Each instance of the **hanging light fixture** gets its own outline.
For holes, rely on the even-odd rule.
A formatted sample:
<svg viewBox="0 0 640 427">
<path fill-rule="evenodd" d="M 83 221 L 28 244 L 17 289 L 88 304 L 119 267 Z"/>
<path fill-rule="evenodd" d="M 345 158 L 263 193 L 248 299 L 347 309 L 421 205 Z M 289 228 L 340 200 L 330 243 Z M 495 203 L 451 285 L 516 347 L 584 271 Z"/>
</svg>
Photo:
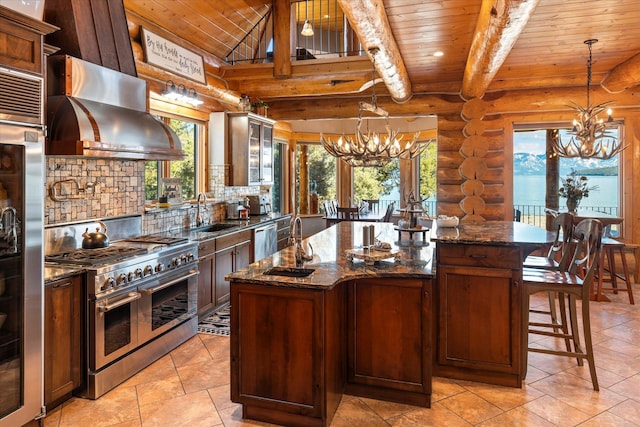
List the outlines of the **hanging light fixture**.
<svg viewBox="0 0 640 427">
<path fill-rule="evenodd" d="M 590 102 L 590 89 L 592 74 L 592 45 L 596 43 L 598 39 L 590 39 L 583 42 L 589 47 L 589 56 L 587 64 L 587 100 L 585 108 L 574 102 L 572 108 L 577 111 L 577 116 L 573 121 L 573 127 L 569 134 L 571 138 L 563 143 L 559 135 L 553 142 L 553 150 L 559 157 L 572 158 L 586 158 L 609 159 L 621 152 L 624 148 L 620 140 L 610 130 L 611 123 L 615 123 L 612 116 L 612 110 L 608 107 L 613 101 L 608 101 L 592 106 Z M 598 116 L 606 110 L 608 117 L 606 121 Z"/>
<path fill-rule="evenodd" d="M 388 112 L 377 105 L 377 100 L 375 92 L 375 57 L 379 48 L 370 48 L 369 52 L 373 58 L 372 83 L 372 103 L 363 102 L 359 103 L 358 117 L 354 137 L 341 135 L 336 142 L 321 134 L 321 141 L 324 148 L 333 156 L 341 159 L 351 166 L 385 166 L 392 158 L 411 159 L 419 155 L 429 144 L 417 141 L 421 132 L 416 132 L 412 140 L 403 144 L 403 135 L 398 136 L 399 131 L 390 129 Z M 381 135 L 376 132 L 367 130 L 363 132 L 363 111 L 367 111 L 386 118 L 386 127 L 387 134 Z"/>
<path fill-rule="evenodd" d="M 301 34 L 303 36 L 313 36 L 314 34 L 313 28 L 309 20 L 308 15 L 308 0 L 306 0 L 306 4 L 305 8 L 306 14 L 306 19 L 302 29 Z"/>
</svg>

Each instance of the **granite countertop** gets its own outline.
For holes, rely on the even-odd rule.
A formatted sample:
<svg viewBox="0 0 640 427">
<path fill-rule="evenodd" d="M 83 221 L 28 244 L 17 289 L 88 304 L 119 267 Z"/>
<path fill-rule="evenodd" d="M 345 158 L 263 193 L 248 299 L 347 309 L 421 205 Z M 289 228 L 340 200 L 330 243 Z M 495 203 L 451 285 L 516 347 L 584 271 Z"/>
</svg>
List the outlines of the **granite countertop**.
<svg viewBox="0 0 640 427">
<path fill-rule="evenodd" d="M 412 242 L 406 241 L 398 242 L 398 233 L 395 225 L 388 223 L 351 222 L 345 221 L 337 224 L 303 240 L 303 247 L 308 250 L 310 245 L 313 249 L 313 259 L 304 263 L 304 269 L 315 269 L 312 274 L 306 277 L 291 277 L 262 274 L 274 266 L 295 267 L 294 247 L 290 246 L 272 255 L 230 274 L 227 279 L 262 285 L 286 287 L 321 289 L 330 289 L 341 281 L 362 278 L 391 277 L 402 277 L 431 278 L 433 274 L 432 264 L 433 244 L 429 242 L 422 244 L 420 235 L 415 235 L 417 240 Z M 378 261 L 372 266 L 366 264 L 363 260 L 356 257 L 352 262 L 348 261 L 345 251 L 362 248 L 362 228 L 366 225 L 374 225 L 377 238 L 381 241 L 392 244 L 388 259 Z M 399 253 L 400 261 L 395 263 L 394 253 Z"/>
<path fill-rule="evenodd" d="M 266 215 L 256 216 L 250 216 L 249 219 L 237 220 L 226 220 L 209 224 L 198 228 L 194 227 L 190 229 L 183 229 L 175 231 L 157 233 L 158 236 L 177 237 L 185 237 L 192 241 L 201 242 L 219 237 L 223 235 L 247 229 L 251 229 L 267 223 L 276 221 L 283 218 L 292 216 L 288 214 L 271 213 Z M 199 229 L 205 228 L 217 224 L 230 227 L 221 230 L 213 231 L 196 231 Z"/>
<path fill-rule="evenodd" d="M 61 266 L 63 265 L 45 263 L 44 270 L 44 280 L 45 284 L 72 276 L 82 274 L 86 271 L 83 267 L 73 266 Z"/>
<path fill-rule="evenodd" d="M 511 245 L 524 245 L 529 246 L 544 245 L 554 241 L 554 234 L 542 228 L 520 222 L 506 221 L 489 221 L 475 222 L 461 222 L 459 226 L 454 228 L 433 228 L 431 232 L 431 240 L 436 242 L 451 243 L 474 244 Z"/>
</svg>

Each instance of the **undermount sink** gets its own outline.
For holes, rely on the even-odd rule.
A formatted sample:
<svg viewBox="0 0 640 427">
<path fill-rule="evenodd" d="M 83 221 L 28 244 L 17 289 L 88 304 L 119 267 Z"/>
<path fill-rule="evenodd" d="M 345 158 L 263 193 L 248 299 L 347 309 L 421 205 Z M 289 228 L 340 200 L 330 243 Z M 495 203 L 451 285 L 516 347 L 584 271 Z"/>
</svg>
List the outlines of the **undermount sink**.
<svg viewBox="0 0 640 427">
<path fill-rule="evenodd" d="M 315 269 L 295 267 L 288 267 L 278 266 L 272 268 L 268 270 L 263 273 L 265 275 L 270 275 L 290 277 L 299 277 L 297 278 L 307 277 L 313 273 Z"/>
<path fill-rule="evenodd" d="M 225 230 L 231 228 L 236 227 L 236 225 L 234 224 L 230 224 L 214 223 L 216 224 L 212 224 L 194 229 L 194 231 L 199 232 L 213 232 Z"/>
</svg>

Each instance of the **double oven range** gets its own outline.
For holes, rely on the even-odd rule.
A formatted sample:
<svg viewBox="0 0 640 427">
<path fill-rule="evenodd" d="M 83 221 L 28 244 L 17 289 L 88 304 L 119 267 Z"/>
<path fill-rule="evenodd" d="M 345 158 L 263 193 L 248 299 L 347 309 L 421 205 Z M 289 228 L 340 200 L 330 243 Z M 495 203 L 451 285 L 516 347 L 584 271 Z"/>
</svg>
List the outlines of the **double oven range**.
<svg viewBox="0 0 640 427">
<path fill-rule="evenodd" d="M 81 266 L 86 273 L 85 311 L 86 315 L 86 385 L 79 395 L 93 399 L 99 397 L 196 334 L 197 330 L 197 243 L 181 237 L 166 237 L 138 235 L 123 239 L 104 248 L 90 249 L 75 248 L 45 255 L 45 261 L 59 265 Z"/>
</svg>

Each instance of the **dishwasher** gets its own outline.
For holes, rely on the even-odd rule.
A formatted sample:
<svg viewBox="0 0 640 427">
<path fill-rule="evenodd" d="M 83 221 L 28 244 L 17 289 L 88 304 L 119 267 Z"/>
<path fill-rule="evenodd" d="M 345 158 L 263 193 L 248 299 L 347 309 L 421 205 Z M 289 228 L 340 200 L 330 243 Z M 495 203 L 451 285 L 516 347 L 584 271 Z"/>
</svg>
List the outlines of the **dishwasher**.
<svg viewBox="0 0 640 427">
<path fill-rule="evenodd" d="M 277 251 L 277 224 L 274 223 L 254 229 L 254 262 L 271 255 Z"/>
</svg>

